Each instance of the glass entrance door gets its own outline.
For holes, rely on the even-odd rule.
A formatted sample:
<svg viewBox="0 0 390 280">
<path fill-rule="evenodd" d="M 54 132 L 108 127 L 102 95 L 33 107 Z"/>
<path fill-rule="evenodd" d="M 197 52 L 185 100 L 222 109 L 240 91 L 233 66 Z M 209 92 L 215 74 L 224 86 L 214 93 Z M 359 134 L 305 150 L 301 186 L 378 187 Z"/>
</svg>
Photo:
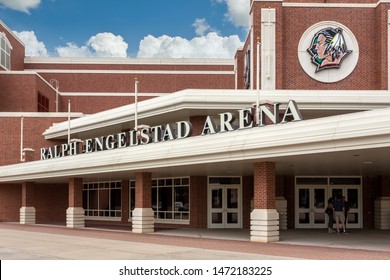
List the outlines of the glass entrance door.
<svg viewBox="0 0 390 280">
<path fill-rule="evenodd" d="M 333 198 L 344 196 L 347 203 L 349 209 L 346 222 L 347 226 L 347 228 L 360 228 L 361 226 L 361 217 L 359 211 L 360 203 L 361 205 L 360 198 L 360 188 L 356 186 L 332 186 L 331 189 L 331 193 Z"/>
<path fill-rule="evenodd" d="M 296 218 L 296 228 L 321 228 L 326 227 L 325 210 L 327 204 L 326 193 L 326 186 L 306 186 L 304 187 L 298 187 L 297 192 L 298 202 L 298 206 Z"/>
<path fill-rule="evenodd" d="M 328 219 L 325 209 L 329 198 L 333 198 L 344 196 L 348 203 L 350 209 L 348 213 L 347 228 L 362 228 L 361 213 L 362 209 L 361 186 L 361 177 L 296 177 L 296 186 L 295 199 L 296 203 L 295 226 L 297 228 L 326 228 Z"/>
<path fill-rule="evenodd" d="M 242 228 L 241 213 L 241 185 L 209 185 L 209 209 L 208 228 Z"/>
</svg>

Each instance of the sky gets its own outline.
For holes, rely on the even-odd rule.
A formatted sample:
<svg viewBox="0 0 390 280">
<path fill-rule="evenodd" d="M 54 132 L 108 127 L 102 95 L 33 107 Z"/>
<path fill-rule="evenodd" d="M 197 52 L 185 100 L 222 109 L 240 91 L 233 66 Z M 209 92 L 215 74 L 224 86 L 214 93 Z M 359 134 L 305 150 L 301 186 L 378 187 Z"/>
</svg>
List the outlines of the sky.
<svg viewBox="0 0 390 280">
<path fill-rule="evenodd" d="M 237 48 L 241 47 L 247 35 L 249 27 L 249 0 L 93 0 L 0 0 L 0 19 L 24 42 L 26 49 L 26 56 L 67 57 L 120 57 L 143 58 L 233 58 Z"/>
</svg>

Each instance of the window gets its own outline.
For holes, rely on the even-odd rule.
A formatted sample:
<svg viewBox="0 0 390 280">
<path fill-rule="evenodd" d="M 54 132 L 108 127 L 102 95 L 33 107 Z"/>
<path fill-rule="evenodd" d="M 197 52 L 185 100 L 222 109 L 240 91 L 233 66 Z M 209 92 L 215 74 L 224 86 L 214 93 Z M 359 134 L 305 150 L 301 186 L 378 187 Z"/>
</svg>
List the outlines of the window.
<svg viewBox="0 0 390 280">
<path fill-rule="evenodd" d="M 0 65 L 7 70 L 10 70 L 11 66 L 10 58 L 11 54 L 11 50 L 12 48 L 8 40 L 5 35 L 5 34 L 0 32 Z"/>
<path fill-rule="evenodd" d="M 190 183 L 189 178 L 183 177 L 185 178 L 174 178 L 156 179 L 152 179 L 152 207 L 154 211 L 154 216 L 156 220 L 173 221 L 189 221 L 189 213 L 190 209 L 189 196 L 189 187 Z M 129 198 L 130 210 L 134 210 L 135 204 L 135 181 L 131 181 L 130 184 Z"/>
<path fill-rule="evenodd" d="M 155 218 L 159 220 L 189 220 L 189 212 L 190 208 L 189 199 L 189 178 L 168 178 L 164 179 L 158 179 L 152 180 L 152 207 L 154 211 Z"/>
<path fill-rule="evenodd" d="M 38 112 L 49 112 L 49 99 L 45 96 L 39 92 L 38 93 L 38 98 L 37 107 Z"/>
<path fill-rule="evenodd" d="M 103 182 L 85 183 L 83 186 L 83 207 L 85 211 L 85 217 L 96 217 L 117 218 L 121 217 L 121 181 L 114 181 L 112 182 Z"/>
</svg>

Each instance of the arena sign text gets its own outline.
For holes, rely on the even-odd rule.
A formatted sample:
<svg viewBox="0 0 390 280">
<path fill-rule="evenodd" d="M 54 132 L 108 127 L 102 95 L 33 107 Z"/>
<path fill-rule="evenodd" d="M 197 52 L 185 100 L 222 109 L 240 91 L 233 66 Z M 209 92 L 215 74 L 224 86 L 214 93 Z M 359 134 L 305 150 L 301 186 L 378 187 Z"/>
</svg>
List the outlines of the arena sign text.
<svg viewBox="0 0 390 280">
<path fill-rule="evenodd" d="M 135 130 L 131 130 L 94 138 L 87 139 L 83 141 L 79 140 L 50 147 L 40 149 L 41 160 L 65 157 L 85 153 L 85 154 L 102 151 L 132 147 L 136 146 L 182 139 L 192 136 L 193 132 L 192 125 L 189 121 L 180 121 L 171 124 L 152 126 L 144 126 Z M 266 104 L 259 105 L 257 120 L 255 108 L 249 108 L 237 110 L 238 121 L 236 123 L 236 117 L 232 112 L 227 112 L 219 114 L 219 121 L 215 121 L 213 117 L 207 116 L 200 134 L 201 136 L 232 131 L 264 126 L 270 124 L 274 125 L 286 123 L 292 121 L 301 121 L 302 117 L 295 101 L 291 99 L 287 104 L 284 112 L 280 110 L 280 103 Z"/>
</svg>

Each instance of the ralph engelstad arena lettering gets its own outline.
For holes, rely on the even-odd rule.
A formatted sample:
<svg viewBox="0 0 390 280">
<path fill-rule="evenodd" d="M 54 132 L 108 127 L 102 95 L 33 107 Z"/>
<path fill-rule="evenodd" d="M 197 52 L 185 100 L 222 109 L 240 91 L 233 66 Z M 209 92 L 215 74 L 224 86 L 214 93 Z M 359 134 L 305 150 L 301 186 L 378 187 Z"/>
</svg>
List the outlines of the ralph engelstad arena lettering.
<svg viewBox="0 0 390 280">
<path fill-rule="evenodd" d="M 193 132 L 191 123 L 187 121 L 180 121 L 173 124 L 160 125 L 154 126 L 144 126 L 136 130 L 132 130 L 84 140 L 71 141 L 60 145 L 56 145 L 48 148 L 41 148 L 41 160 L 57 158 L 85 153 L 89 153 L 107 150 L 111 150 L 169 141 L 180 139 L 184 139 L 191 136 Z M 301 121 L 302 117 L 295 101 L 290 100 L 287 105 L 282 117 L 280 120 L 280 103 L 273 103 L 273 110 L 269 109 L 270 105 L 260 105 L 258 111 L 258 123 L 252 119 L 256 115 L 255 108 L 249 108 L 237 110 L 238 122 L 238 126 L 234 127 L 233 124 L 236 118 L 231 112 L 227 112 L 219 114 L 219 125 L 217 126 L 212 117 L 207 116 L 200 135 L 202 136 L 206 135 L 265 126 L 265 117 L 268 117 L 273 125 L 286 123 L 290 121 Z"/>
</svg>

